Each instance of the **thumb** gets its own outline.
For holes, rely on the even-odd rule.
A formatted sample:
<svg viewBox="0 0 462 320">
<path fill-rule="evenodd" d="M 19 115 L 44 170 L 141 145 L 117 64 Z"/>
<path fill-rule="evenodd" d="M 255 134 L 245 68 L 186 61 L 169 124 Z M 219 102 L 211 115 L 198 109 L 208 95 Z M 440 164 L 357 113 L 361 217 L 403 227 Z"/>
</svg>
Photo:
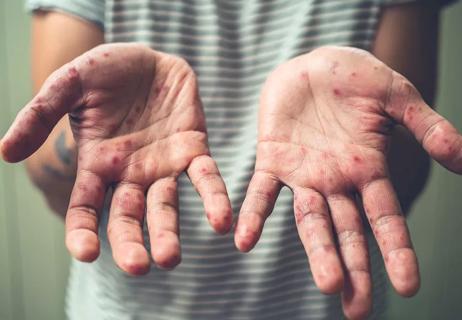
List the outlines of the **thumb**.
<svg viewBox="0 0 462 320">
<path fill-rule="evenodd" d="M 414 86 L 400 74 L 393 72 L 393 79 L 389 93 L 388 101 L 385 107 L 385 111 L 396 121 L 406 127 L 422 145 L 424 149 L 428 152 L 430 156 L 448 169 L 462 175 L 462 137 L 455 127 L 447 120 L 436 112 L 426 104 Z"/>
<path fill-rule="evenodd" d="M 70 64 L 67 64 L 62 67 L 50 75 L 38 93 L 17 115 L 14 121 L 0 143 L 0 154 L 5 161 L 12 162 L 18 162 L 28 157 L 42 145 L 58 121 L 67 113 L 81 103 L 82 97 L 82 92 L 79 74 L 76 68 Z"/>
</svg>

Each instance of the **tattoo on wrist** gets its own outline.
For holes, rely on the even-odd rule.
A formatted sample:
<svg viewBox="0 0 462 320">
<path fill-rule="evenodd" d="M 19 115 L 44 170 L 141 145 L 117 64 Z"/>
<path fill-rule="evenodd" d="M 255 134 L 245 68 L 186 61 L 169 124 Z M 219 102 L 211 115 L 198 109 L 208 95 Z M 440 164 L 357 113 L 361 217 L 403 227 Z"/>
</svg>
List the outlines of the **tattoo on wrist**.
<svg viewBox="0 0 462 320">
<path fill-rule="evenodd" d="M 62 163 L 68 166 L 72 163 L 73 157 L 74 154 L 72 149 L 67 147 L 66 144 L 66 140 L 65 131 L 62 131 L 56 140 L 54 145 L 58 157 Z"/>
<path fill-rule="evenodd" d="M 69 175 L 64 173 L 59 170 L 58 169 L 46 164 L 42 168 L 45 173 L 50 176 L 58 180 L 60 180 L 70 182 L 74 182 L 75 180 L 75 175 Z"/>
</svg>

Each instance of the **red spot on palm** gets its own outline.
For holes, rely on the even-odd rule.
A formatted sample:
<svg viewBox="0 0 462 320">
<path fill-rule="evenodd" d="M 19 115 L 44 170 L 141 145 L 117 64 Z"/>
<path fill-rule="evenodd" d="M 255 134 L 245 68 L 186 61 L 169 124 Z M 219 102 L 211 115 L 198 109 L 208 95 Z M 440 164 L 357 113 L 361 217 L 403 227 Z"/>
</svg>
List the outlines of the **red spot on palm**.
<svg viewBox="0 0 462 320">
<path fill-rule="evenodd" d="M 353 161 L 358 164 L 361 163 L 362 163 L 362 159 L 358 156 L 354 155 L 356 156 L 353 156 Z"/>
<path fill-rule="evenodd" d="M 124 146 L 127 148 L 131 148 L 132 146 L 132 141 L 129 139 L 128 139 L 124 141 Z"/>
</svg>

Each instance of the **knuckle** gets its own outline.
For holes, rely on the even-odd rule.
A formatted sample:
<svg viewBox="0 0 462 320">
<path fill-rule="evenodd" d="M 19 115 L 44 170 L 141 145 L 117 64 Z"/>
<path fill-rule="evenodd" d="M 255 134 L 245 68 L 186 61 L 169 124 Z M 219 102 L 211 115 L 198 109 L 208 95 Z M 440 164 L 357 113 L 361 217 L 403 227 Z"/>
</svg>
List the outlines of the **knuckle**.
<svg viewBox="0 0 462 320">
<path fill-rule="evenodd" d="M 345 230 L 337 234 L 338 240 L 340 246 L 345 246 L 355 244 L 366 244 L 367 241 L 365 236 L 363 233 L 356 230 Z"/>
</svg>

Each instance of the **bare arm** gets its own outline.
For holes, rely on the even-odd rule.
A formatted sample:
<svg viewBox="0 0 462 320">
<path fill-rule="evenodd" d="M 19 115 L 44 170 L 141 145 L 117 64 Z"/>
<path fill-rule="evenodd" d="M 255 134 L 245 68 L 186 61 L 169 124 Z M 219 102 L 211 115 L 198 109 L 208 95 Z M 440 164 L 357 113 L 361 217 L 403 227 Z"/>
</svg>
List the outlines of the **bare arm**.
<svg viewBox="0 0 462 320">
<path fill-rule="evenodd" d="M 386 8 L 382 16 L 373 50 L 373 54 L 393 69 L 402 74 L 412 82 L 420 92 L 425 101 L 430 105 L 434 105 L 437 75 L 437 55 L 438 45 L 439 9 L 433 5 L 413 4 L 409 5 L 399 5 Z M 408 211 L 412 203 L 422 190 L 428 177 L 430 162 L 428 157 L 416 140 L 401 126 L 396 126 L 392 133 L 393 137 L 388 159 L 393 183 L 397 191 L 404 212 Z"/>
<path fill-rule="evenodd" d="M 37 93 L 45 80 L 53 71 L 91 48 L 103 43 L 103 33 L 101 29 L 93 24 L 65 14 L 53 12 L 41 12 L 34 15 L 32 21 L 32 73 L 34 93 Z M 56 212 L 62 215 L 66 213 L 70 195 L 75 178 L 76 166 L 75 156 L 76 158 L 75 145 L 70 128 L 68 117 L 64 116 L 54 129 L 43 146 L 27 160 L 27 168 L 31 178 L 44 194 L 50 207 Z"/>
</svg>

